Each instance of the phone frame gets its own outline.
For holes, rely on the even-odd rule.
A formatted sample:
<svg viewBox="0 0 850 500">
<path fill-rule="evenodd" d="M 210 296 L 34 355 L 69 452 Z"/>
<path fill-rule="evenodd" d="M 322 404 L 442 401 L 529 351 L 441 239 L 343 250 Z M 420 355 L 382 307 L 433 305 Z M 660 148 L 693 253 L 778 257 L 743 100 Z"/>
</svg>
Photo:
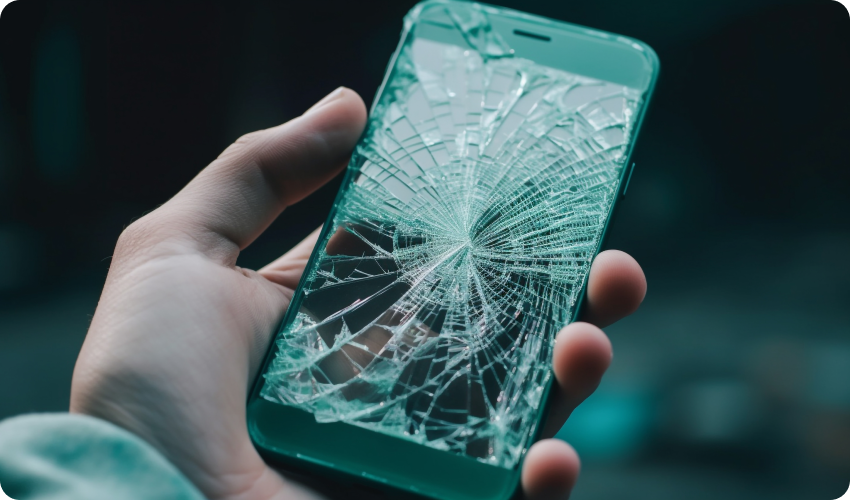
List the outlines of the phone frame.
<svg viewBox="0 0 850 500">
<path fill-rule="evenodd" d="M 259 396 L 265 371 L 277 351 L 272 340 L 249 396 L 247 411 L 248 430 L 254 444 L 267 461 L 321 485 L 330 479 L 345 487 L 357 486 L 387 494 L 389 498 L 424 498 L 448 500 L 507 500 L 518 490 L 522 460 L 513 470 L 486 464 L 471 458 L 447 452 L 345 423 L 317 423 L 311 413 L 295 408 L 267 401 Z M 517 56 L 532 60 L 539 64 L 585 76 L 643 90 L 642 103 L 637 114 L 618 188 L 595 253 L 603 247 L 618 202 L 624 195 L 633 169 L 632 154 L 658 76 L 659 64 L 656 54 L 649 46 L 637 40 L 576 25 L 482 4 L 494 31 L 507 40 Z M 373 104 L 379 101 L 402 48 L 413 31 L 417 30 L 416 36 L 457 45 L 466 43 L 457 31 L 441 28 L 439 19 L 431 16 L 437 7 L 461 3 L 450 0 L 429 0 L 416 5 L 406 19 L 400 42 L 389 63 L 383 82 L 377 92 Z M 549 395 L 554 377 L 549 378 L 532 442 L 539 438 L 551 399 Z M 343 193 L 341 189 L 317 241 L 326 242 Z M 303 281 L 295 291 L 282 325 L 291 321 L 300 308 Z M 344 173 L 342 187 L 351 183 L 361 166 L 353 160 Z M 580 316 L 586 293 L 586 277 L 574 316 Z M 317 255 L 314 251 L 307 264 L 308 269 L 316 264 Z M 348 498 L 357 497 L 346 489 Z"/>
</svg>

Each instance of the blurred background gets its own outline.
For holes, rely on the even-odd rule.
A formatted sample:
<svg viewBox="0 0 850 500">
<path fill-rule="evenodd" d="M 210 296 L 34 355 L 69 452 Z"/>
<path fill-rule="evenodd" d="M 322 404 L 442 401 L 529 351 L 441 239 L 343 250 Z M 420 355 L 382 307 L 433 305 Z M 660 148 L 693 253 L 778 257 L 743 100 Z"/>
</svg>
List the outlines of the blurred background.
<svg viewBox="0 0 850 500">
<path fill-rule="evenodd" d="M 850 258 L 850 17 L 838 3 L 758 0 L 527 0 L 496 3 L 537 14 L 639 38 L 657 50 L 663 70 L 634 158 L 638 164 L 608 245 L 632 253 L 644 267 L 650 288 L 642 310 L 607 330 L 615 346 L 614 362 L 597 393 L 581 406 L 559 435 L 574 444 L 583 457 L 583 469 L 573 499 L 835 499 L 850 483 Z M 104 282 L 116 238 L 126 225 L 163 203 L 240 134 L 288 121 L 340 84 L 358 91 L 369 104 L 379 85 L 411 1 L 353 2 L 106 2 L 18 0 L 0 16 L 0 418 L 25 412 L 66 410 L 73 365 Z M 287 211 L 240 259 L 241 266 L 258 267 L 277 256 L 324 221 L 339 180 Z"/>
</svg>

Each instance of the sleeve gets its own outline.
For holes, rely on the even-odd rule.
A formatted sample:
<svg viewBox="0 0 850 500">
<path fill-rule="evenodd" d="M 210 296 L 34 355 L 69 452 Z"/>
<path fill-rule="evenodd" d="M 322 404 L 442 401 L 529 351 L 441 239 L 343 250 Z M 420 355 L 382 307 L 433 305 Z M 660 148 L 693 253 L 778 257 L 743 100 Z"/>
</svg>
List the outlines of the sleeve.
<svg viewBox="0 0 850 500">
<path fill-rule="evenodd" d="M 146 499 L 202 500 L 203 496 L 179 471 L 150 445 L 127 431 L 101 420 L 86 416 L 70 414 L 39 414 L 10 418 L 0 423 L 0 487 L 5 494 L 0 493 L 0 500 L 10 497 L 15 500 L 113 500 L 117 499 L 136 500 Z"/>
</svg>

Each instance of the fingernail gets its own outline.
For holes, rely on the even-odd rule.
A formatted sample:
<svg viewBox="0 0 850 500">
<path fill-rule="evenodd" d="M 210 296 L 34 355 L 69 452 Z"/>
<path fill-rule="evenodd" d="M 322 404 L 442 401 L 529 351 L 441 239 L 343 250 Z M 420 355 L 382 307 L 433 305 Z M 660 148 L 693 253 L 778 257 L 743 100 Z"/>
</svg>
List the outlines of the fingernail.
<svg viewBox="0 0 850 500">
<path fill-rule="evenodd" d="M 304 114 L 309 114 L 315 111 L 325 105 L 336 100 L 342 96 L 344 87 L 339 87 L 334 90 L 308 109 Z"/>
</svg>

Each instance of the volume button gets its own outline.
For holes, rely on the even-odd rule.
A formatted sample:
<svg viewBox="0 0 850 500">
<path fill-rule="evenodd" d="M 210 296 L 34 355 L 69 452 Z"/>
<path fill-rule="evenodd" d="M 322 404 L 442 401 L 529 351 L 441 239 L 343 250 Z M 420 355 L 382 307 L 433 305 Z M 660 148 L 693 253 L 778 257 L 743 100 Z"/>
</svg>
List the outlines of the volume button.
<svg viewBox="0 0 850 500">
<path fill-rule="evenodd" d="M 636 164 L 634 161 L 631 166 L 627 177 L 625 186 L 623 190 L 622 197 L 625 198 L 634 170 L 634 168 Z"/>
</svg>

